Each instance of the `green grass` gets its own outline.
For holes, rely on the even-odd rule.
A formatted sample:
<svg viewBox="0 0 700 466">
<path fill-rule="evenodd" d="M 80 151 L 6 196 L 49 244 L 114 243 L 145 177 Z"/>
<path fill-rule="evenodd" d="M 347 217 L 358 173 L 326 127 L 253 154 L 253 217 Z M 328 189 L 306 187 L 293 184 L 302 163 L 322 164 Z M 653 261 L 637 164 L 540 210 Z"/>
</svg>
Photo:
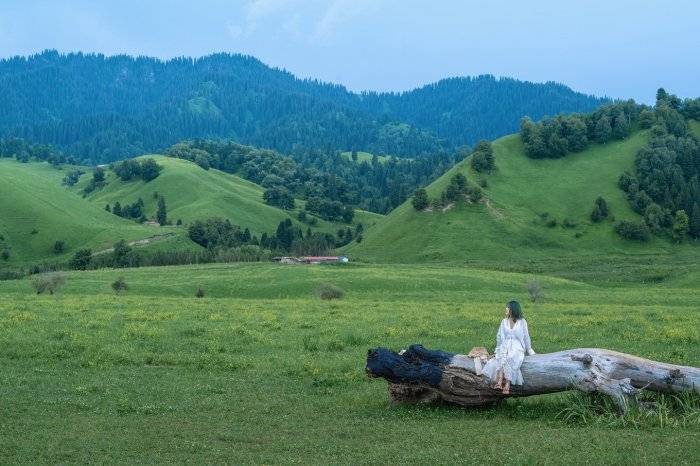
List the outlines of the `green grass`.
<svg viewBox="0 0 700 466">
<path fill-rule="evenodd" d="M 474 410 L 432 406 L 390 407 L 385 382 L 364 376 L 366 348 L 381 345 L 397 349 L 414 342 L 462 353 L 479 344 L 491 347 L 505 300 L 516 298 L 523 302 L 536 351 L 543 352 L 593 345 L 681 364 L 700 365 L 700 338 L 697 317 L 700 300 L 697 284 L 670 279 L 661 285 L 600 286 L 559 278 L 535 276 L 543 285 L 545 302 L 528 304 L 523 284 L 534 275 L 453 267 L 418 265 L 281 266 L 269 264 L 217 265 L 71 272 L 58 296 L 34 295 L 27 280 L 0 282 L 0 428 L 0 463 L 286 463 L 319 464 L 491 462 L 598 464 L 698 464 L 698 424 L 662 426 L 650 419 L 640 424 L 572 421 L 556 416 L 570 404 L 569 395 L 549 395 L 508 402 L 499 408 Z M 342 300 L 322 301 L 312 294 L 319 283 L 332 283 L 346 291 Z M 122 275 L 131 289 L 115 297 L 109 283 Z M 197 300 L 193 292 L 201 285 L 206 297 Z"/>
<path fill-rule="evenodd" d="M 66 260 L 76 249 L 88 247 L 98 250 L 109 248 L 118 239 L 134 240 L 146 238 L 156 235 L 171 234 L 162 242 L 170 242 L 185 233 L 172 229 L 161 229 L 144 226 L 119 218 L 84 200 L 61 185 L 61 180 L 70 168 L 57 169 L 46 163 L 21 163 L 6 159 L 0 159 L 0 231 L 11 248 L 11 256 L 8 262 L 0 260 L 0 267 L 17 265 L 45 260 Z M 58 239 L 66 242 L 66 252 L 58 256 L 53 254 L 53 245 Z"/>
<path fill-rule="evenodd" d="M 263 188 L 238 176 L 212 169 L 204 170 L 196 164 L 185 160 L 155 155 L 151 155 L 163 169 L 159 177 L 147 183 L 141 180 L 123 182 L 110 171 L 108 175 L 106 186 L 89 195 L 87 200 L 103 208 L 107 204 L 113 205 L 118 201 L 123 205 L 135 202 L 139 197 L 143 199 L 147 216 L 155 217 L 157 203 L 154 192 L 165 197 L 169 219 L 174 222 L 179 219 L 186 223 L 210 217 L 220 217 L 229 219 L 232 223 L 251 230 L 255 234 L 274 233 L 280 221 L 290 217 L 296 221 L 298 211 L 304 207 L 304 201 L 297 201 L 297 208 L 292 211 L 287 211 L 265 204 L 263 200 Z M 356 214 L 355 223 L 363 222 L 368 228 L 383 216 L 359 210 Z M 347 225 L 324 221 L 319 218 L 318 225 L 311 229 L 335 233 L 337 229 Z M 86 175 L 75 189 L 80 190 L 90 177 Z M 296 222 L 306 229 L 306 225 Z"/>
<path fill-rule="evenodd" d="M 371 163 L 374 156 L 374 154 L 368 152 L 358 151 L 357 154 L 357 163 L 368 162 L 366 163 Z M 348 160 L 352 160 L 352 151 L 341 152 L 341 156 Z M 381 163 L 385 163 L 392 157 L 383 155 L 378 155 L 378 159 Z"/>
<path fill-rule="evenodd" d="M 690 255 L 697 258 L 698 247 L 672 245 L 667 239 L 657 238 L 644 244 L 622 240 L 614 232 L 612 218 L 595 225 L 589 218 L 595 199 L 600 195 L 606 199 L 615 220 L 628 219 L 639 220 L 639 216 L 630 209 L 622 191 L 616 185 L 622 171 L 632 170 L 635 154 L 647 142 L 646 132 L 637 132 L 625 141 L 596 145 L 585 151 L 559 159 L 533 160 L 524 156 L 522 143 L 518 135 L 507 136 L 494 142 L 497 169 L 493 174 L 485 175 L 488 185 L 484 190 L 488 202 L 471 205 L 461 201 L 446 211 L 416 212 L 408 201 L 378 223 L 361 244 L 349 246 L 346 251 L 354 257 L 371 262 L 446 262 L 459 263 L 484 260 L 503 263 L 522 263 L 528 261 L 545 261 L 549 258 L 610 255 Z M 467 159 L 430 185 L 427 190 L 431 198 L 439 196 L 455 173 L 463 173 L 475 184 L 481 176 L 472 171 Z M 556 219 L 557 225 L 551 228 L 546 225 L 548 219 Z M 567 228 L 562 225 L 567 218 L 574 225 Z"/>
</svg>

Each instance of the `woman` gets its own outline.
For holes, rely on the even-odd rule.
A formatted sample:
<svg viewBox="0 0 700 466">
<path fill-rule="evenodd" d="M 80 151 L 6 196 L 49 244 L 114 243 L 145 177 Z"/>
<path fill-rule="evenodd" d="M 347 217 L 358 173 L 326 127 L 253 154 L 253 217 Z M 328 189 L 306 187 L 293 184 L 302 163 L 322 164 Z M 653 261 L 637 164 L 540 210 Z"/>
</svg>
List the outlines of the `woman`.
<svg viewBox="0 0 700 466">
<path fill-rule="evenodd" d="M 494 389 L 502 390 L 503 394 L 509 394 L 511 385 L 523 385 L 523 380 L 520 367 L 524 359 L 525 353 L 532 355 L 536 354 L 532 348 L 526 320 L 524 318 L 520 304 L 516 301 L 509 301 L 506 306 L 506 316 L 501 323 L 497 335 L 497 344 L 495 352 L 495 358 L 490 359 L 481 372 L 495 382 Z"/>
</svg>

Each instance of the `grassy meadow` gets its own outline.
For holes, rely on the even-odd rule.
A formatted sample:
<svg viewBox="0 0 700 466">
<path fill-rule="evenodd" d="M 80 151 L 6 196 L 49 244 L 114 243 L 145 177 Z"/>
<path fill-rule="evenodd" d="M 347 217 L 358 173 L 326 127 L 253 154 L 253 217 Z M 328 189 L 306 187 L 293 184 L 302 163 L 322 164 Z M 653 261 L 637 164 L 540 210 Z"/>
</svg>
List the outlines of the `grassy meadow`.
<svg viewBox="0 0 700 466">
<path fill-rule="evenodd" d="M 137 224 L 110 214 L 101 207 L 91 204 L 61 185 L 61 180 L 71 168 L 65 167 L 59 170 L 46 163 L 20 163 L 13 160 L 0 159 L 0 232 L 12 249 L 9 261 L 1 261 L 0 267 L 13 267 L 18 265 L 46 260 L 67 261 L 76 249 L 89 247 L 96 251 L 109 248 L 119 239 L 131 241 L 158 236 L 161 242 L 170 244 L 186 234 L 183 229 L 155 228 Z M 65 252 L 57 255 L 53 251 L 54 243 L 59 240 L 65 242 Z"/>
<path fill-rule="evenodd" d="M 513 298 L 522 300 L 536 350 L 541 353 L 582 346 L 604 347 L 680 364 L 700 366 L 700 327 L 697 322 L 700 299 L 697 281 L 681 273 L 652 285 L 579 280 L 472 268 L 419 265 L 283 266 L 268 264 L 214 264 L 198 266 L 69 272 L 65 286 L 55 295 L 35 295 L 28 280 L 0 281 L 0 463 L 267 463 L 442 463 L 454 462 L 696 464 L 700 461 L 700 424 L 695 419 L 661 415 L 641 422 L 619 422 L 609 418 L 567 419 L 560 414 L 572 402 L 569 393 L 512 400 L 497 408 L 472 410 L 435 406 L 390 406 L 384 381 L 367 379 L 363 370 L 366 350 L 377 345 L 397 349 L 414 342 L 455 352 L 466 352 L 475 345 L 492 347 L 505 302 Z M 346 291 L 342 300 L 322 301 L 313 294 L 320 283 L 333 283 Z M 524 284 L 535 278 L 546 294 L 543 303 L 529 303 Z M 122 275 L 129 290 L 116 296 L 109 284 Z M 193 297 L 198 286 L 206 292 L 203 298 Z"/>
<path fill-rule="evenodd" d="M 205 170 L 194 163 L 186 160 L 157 155 L 143 156 L 154 159 L 164 168 L 157 178 L 147 183 L 139 179 L 126 182 L 122 181 L 112 172 L 108 173 L 106 186 L 90 194 L 86 199 L 103 208 L 107 204 L 113 205 L 118 201 L 123 205 L 135 202 L 141 197 L 144 201 L 146 215 L 154 218 L 157 208 L 157 200 L 153 194 L 160 194 L 166 199 L 168 218 L 173 222 L 179 219 L 186 223 L 211 217 L 220 217 L 229 219 L 233 224 L 249 229 L 253 234 L 274 233 L 280 221 L 290 217 L 305 229 L 307 225 L 297 221 L 297 213 L 303 209 L 305 204 L 303 200 L 296 200 L 296 209 L 288 211 L 266 204 L 263 199 L 264 188 L 238 176 L 213 169 Z M 384 216 L 370 212 L 356 211 L 355 223 L 362 222 L 365 227 L 370 227 Z M 339 228 L 348 226 L 319 219 L 315 230 L 333 233 Z M 80 183 L 74 189 L 78 192 L 89 180 L 89 175 L 84 175 Z"/>
</svg>

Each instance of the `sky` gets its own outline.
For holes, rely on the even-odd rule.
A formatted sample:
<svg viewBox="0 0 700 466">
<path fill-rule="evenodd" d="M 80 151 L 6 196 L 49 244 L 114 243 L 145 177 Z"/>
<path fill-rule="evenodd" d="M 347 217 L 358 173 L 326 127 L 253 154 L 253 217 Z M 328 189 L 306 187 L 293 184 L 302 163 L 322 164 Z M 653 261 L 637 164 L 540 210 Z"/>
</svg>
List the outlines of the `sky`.
<svg viewBox="0 0 700 466">
<path fill-rule="evenodd" d="M 405 91 L 446 77 L 490 74 L 537 82 L 558 81 L 585 93 L 652 103 L 658 86 L 683 97 L 700 97 L 700 0 L 584 0 L 572 1 L 554 0 L 235 0 L 0 0 L 0 57 L 34 54 L 45 49 L 166 57 L 207 55 L 218 51 L 253 55 L 269 65 L 289 70 L 296 75 L 343 84 L 352 90 Z"/>
</svg>

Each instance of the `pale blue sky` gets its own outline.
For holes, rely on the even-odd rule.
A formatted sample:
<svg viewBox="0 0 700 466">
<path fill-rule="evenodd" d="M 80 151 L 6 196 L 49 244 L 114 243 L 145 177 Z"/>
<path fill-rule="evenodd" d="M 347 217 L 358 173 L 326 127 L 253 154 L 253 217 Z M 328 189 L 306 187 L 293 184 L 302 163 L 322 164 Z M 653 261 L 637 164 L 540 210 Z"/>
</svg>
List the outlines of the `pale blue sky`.
<svg viewBox="0 0 700 466">
<path fill-rule="evenodd" d="M 163 57 L 204 55 L 219 51 L 238 52 L 253 55 L 270 65 L 284 68 L 298 75 L 340 83 L 354 90 L 405 90 L 449 76 L 491 74 L 535 81 L 558 81 L 584 92 L 651 102 L 659 85 L 684 97 L 700 96 L 700 1 L 588 0 L 568 1 L 478 0 L 194 0 L 190 1 L 170 0 L 1 0 L 0 5 L 0 57 L 29 54 L 50 48 L 66 51 L 93 51 L 108 54 L 127 53 Z"/>
</svg>

